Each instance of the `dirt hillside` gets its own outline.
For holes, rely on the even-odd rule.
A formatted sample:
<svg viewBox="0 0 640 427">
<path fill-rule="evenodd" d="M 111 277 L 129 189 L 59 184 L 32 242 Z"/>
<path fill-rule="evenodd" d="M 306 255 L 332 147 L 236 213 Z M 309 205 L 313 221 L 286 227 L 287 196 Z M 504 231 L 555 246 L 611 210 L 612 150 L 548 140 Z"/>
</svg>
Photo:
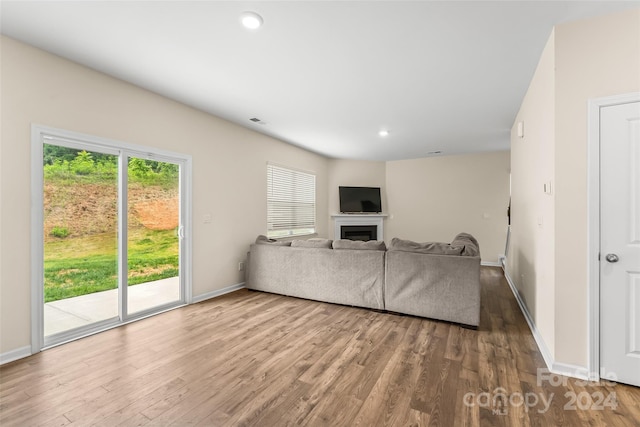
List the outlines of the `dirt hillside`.
<svg viewBox="0 0 640 427">
<path fill-rule="evenodd" d="M 44 194 L 44 230 L 45 240 L 56 239 L 50 234 L 55 226 L 67 230 L 70 236 L 77 236 L 115 231 L 117 227 L 117 190 L 115 186 L 99 184 L 65 185 L 45 183 Z M 129 226 L 134 227 L 144 226 L 156 230 L 163 230 L 172 229 L 178 226 L 178 212 L 179 202 L 177 189 L 168 189 L 158 186 L 146 186 L 134 185 L 129 188 Z"/>
</svg>

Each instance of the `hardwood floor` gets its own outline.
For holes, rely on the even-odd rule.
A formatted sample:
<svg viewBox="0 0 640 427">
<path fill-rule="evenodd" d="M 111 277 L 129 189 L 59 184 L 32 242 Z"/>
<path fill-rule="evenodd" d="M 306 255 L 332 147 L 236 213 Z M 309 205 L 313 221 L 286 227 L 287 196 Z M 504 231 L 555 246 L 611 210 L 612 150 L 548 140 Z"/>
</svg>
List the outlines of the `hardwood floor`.
<svg viewBox="0 0 640 427">
<path fill-rule="evenodd" d="M 460 426 L 465 425 L 530 426 L 635 426 L 640 425 L 640 389 L 620 384 L 595 384 L 537 371 L 545 366 L 525 321 L 499 268 L 482 268 L 482 320 L 478 331 L 442 322 L 242 290 L 206 302 L 182 308 L 42 352 L 0 368 L 0 425 L 5 426 L 76 426 L 193 425 L 218 426 L 254 425 L 265 426 L 303 425 L 320 426 Z"/>
</svg>

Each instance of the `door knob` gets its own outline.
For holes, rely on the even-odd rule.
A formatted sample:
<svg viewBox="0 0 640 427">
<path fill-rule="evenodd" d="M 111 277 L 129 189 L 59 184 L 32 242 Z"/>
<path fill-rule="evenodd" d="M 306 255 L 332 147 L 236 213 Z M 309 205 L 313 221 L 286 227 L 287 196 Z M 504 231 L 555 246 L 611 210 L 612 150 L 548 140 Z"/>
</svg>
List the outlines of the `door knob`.
<svg viewBox="0 0 640 427">
<path fill-rule="evenodd" d="M 607 262 L 611 263 L 615 263 L 619 261 L 619 257 L 615 254 L 607 254 L 605 258 Z"/>
</svg>

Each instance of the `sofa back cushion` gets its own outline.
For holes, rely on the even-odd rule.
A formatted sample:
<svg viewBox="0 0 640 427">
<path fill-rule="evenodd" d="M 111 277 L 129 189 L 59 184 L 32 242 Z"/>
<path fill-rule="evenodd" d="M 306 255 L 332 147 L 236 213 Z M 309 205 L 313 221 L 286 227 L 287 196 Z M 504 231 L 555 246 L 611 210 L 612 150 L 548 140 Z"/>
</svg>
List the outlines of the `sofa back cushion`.
<svg viewBox="0 0 640 427">
<path fill-rule="evenodd" d="M 450 245 L 463 246 L 462 256 L 479 256 L 480 254 L 478 241 L 470 234 L 466 233 L 459 233 L 454 239 Z"/>
<path fill-rule="evenodd" d="M 291 242 L 289 241 L 279 241 L 274 239 L 270 239 L 263 235 L 259 235 L 256 240 L 255 243 L 257 244 L 261 244 L 279 246 L 291 246 Z"/>
<path fill-rule="evenodd" d="M 435 242 L 418 243 L 413 241 L 396 238 L 393 238 L 389 247 L 389 251 L 399 251 L 429 254 L 452 255 L 461 255 L 465 245 L 458 245 Z"/>
<path fill-rule="evenodd" d="M 339 250 L 343 249 L 352 250 L 371 250 L 384 251 L 386 250 L 386 246 L 384 241 L 371 240 L 372 241 L 357 241 L 345 239 L 342 239 L 333 241 L 333 249 Z"/>
<path fill-rule="evenodd" d="M 316 238 L 305 240 L 295 240 L 291 242 L 291 247 L 315 248 L 325 248 L 332 249 L 332 240 L 328 239 Z"/>
</svg>

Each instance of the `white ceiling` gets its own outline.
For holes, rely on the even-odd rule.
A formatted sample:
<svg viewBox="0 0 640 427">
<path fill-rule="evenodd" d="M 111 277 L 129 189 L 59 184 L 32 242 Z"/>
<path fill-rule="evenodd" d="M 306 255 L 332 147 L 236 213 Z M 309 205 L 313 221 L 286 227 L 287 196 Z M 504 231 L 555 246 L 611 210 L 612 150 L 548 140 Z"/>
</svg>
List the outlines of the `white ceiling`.
<svg viewBox="0 0 640 427">
<path fill-rule="evenodd" d="M 4 34 L 254 130 L 331 157 L 376 160 L 389 160 L 424 157 L 435 151 L 451 154 L 504 150 L 509 149 L 509 131 L 553 25 L 640 5 L 640 1 L 551 1 L 405 1 L 119 1 L 21 2 L 1 1 L 1 30 Z M 251 32 L 240 25 L 239 15 L 249 9 L 263 16 L 264 26 Z M 391 131 L 385 139 L 377 135 L 382 127 Z M 262 125 L 249 121 L 253 116 L 262 120 Z"/>
</svg>

